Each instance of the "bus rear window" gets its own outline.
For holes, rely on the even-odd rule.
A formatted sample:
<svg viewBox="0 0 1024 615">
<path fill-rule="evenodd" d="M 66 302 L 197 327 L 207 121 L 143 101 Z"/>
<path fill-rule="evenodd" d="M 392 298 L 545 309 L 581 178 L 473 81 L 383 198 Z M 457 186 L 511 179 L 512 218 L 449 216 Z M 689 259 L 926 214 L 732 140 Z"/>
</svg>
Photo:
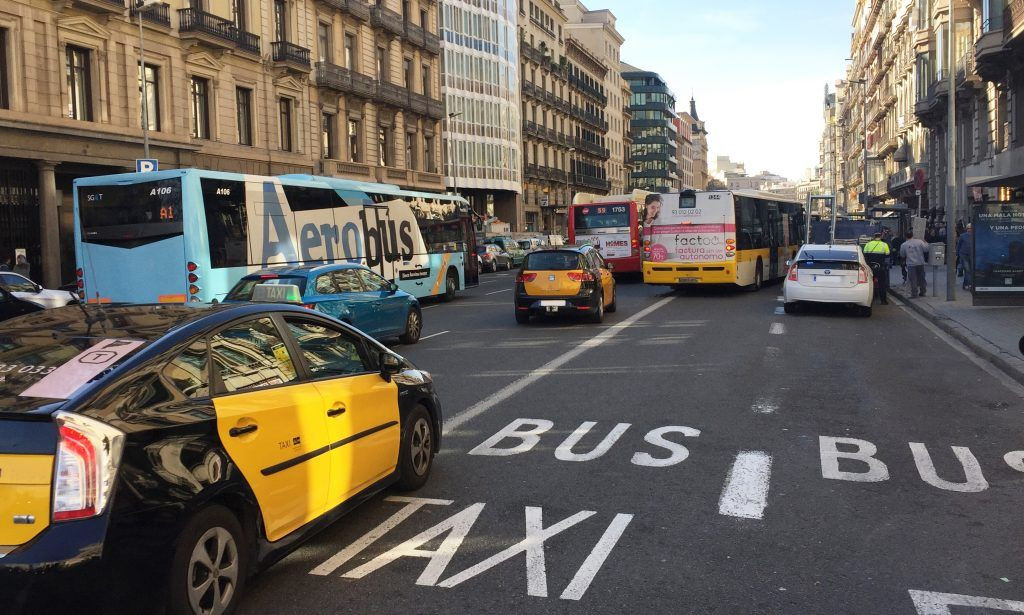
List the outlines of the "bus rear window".
<svg viewBox="0 0 1024 615">
<path fill-rule="evenodd" d="M 78 188 L 78 201 L 84 242 L 125 247 L 133 247 L 183 234 L 181 178 L 166 179 L 126 185 L 82 186 Z"/>
<path fill-rule="evenodd" d="M 574 208 L 574 225 L 576 229 L 594 229 L 624 227 L 630 227 L 629 208 L 625 205 L 590 205 Z"/>
</svg>

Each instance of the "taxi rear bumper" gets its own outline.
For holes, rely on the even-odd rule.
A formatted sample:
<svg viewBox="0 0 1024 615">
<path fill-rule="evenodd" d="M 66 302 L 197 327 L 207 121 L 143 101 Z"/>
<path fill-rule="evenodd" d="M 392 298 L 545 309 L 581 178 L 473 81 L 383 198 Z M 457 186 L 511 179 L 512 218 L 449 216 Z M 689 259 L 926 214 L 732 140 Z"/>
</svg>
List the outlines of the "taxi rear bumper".
<svg viewBox="0 0 1024 615">
<path fill-rule="evenodd" d="M 539 296 L 517 293 L 515 299 L 515 306 L 517 311 L 526 312 L 533 314 L 550 314 L 587 313 L 591 314 L 597 311 L 599 293 L 592 290 L 586 295 L 564 296 Z"/>
</svg>

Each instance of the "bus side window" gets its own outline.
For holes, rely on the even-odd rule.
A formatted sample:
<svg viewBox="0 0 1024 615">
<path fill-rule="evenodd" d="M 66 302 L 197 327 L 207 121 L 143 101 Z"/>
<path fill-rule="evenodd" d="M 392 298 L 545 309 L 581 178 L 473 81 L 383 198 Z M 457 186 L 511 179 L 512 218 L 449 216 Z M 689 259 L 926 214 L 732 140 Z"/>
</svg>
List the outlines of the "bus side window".
<svg viewBox="0 0 1024 615">
<path fill-rule="evenodd" d="M 248 245 L 248 226 L 245 197 L 245 182 L 202 178 L 201 185 L 205 213 L 211 264 L 213 268 L 244 266 L 249 264 Z"/>
</svg>

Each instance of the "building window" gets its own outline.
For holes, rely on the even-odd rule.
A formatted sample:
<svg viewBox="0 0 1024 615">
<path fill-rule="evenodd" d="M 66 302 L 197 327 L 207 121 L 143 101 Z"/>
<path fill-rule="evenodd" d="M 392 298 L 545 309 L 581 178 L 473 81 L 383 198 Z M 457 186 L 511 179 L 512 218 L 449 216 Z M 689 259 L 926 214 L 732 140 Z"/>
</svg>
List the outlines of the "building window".
<svg viewBox="0 0 1024 615">
<path fill-rule="evenodd" d="M 68 45 L 66 49 L 67 81 L 69 99 L 68 104 L 68 117 L 79 120 L 92 121 L 90 84 L 91 78 L 89 50 Z"/>
<path fill-rule="evenodd" d="M 355 70 L 355 60 L 356 36 L 350 33 L 346 33 L 344 37 L 344 56 L 345 67 L 351 70 Z"/>
<path fill-rule="evenodd" d="M 274 25 L 275 41 L 288 41 L 287 28 L 287 0 L 274 0 Z"/>
<path fill-rule="evenodd" d="M 429 64 L 424 64 L 421 68 L 422 92 L 424 96 L 431 97 L 431 73 Z"/>
<path fill-rule="evenodd" d="M 403 63 L 404 87 L 411 90 L 414 84 L 413 67 L 412 60 L 409 58 L 404 58 Z"/>
<path fill-rule="evenodd" d="M 377 46 L 377 78 L 381 83 L 388 82 L 387 50 L 384 46 Z"/>
<path fill-rule="evenodd" d="M 415 159 L 416 155 L 415 143 L 416 137 L 416 133 L 410 132 L 406 134 L 405 144 L 406 146 L 406 168 L 410 170 L 415 170 L 418 166 Z"/>
<path fill-rule="evenodd" d="M 232 20 L 236 28 L 241 31 L 246 32 L 248 31 L 246 26 L 247 20 L 246 0 L 231 0 Z"/>
<path fill-rule="evenodd" d="M 147 129 L 153 131 L 160 131 L 160 123 L 159 92 L 158 70 L 156 66 L 145 64 L 144 69 L 140 67 L 139 82 L 140 110 L 140 125 L 146 125 Z M 142 101 L 145 100 L 145 113 L 143 113 Z M 145 82 L 145 91 L 142 89 Z"/>
<path fill-rule="evenodd" d="M 252 118 L 252 90 L 246 88 L 238 87 L 236 90 L 236 111 L 238 127 L 238 144 L 250 146 L 253 145 Z"/>
<path fill-rule="evenodd" d="M 427 9 L 420 9 L 420 26 L 425 30 L 429 31 L 429 26 L 428 28 L 429 20 L 429 15 Z"/>
<path fill-rule="evenodd" d="M 318 22 L 318 59 L 322 62 L 330 62 L 333 60 L 332 47 L 332 27 L 329 23 Z"/>
<path fill-rule="evenodd" d="M 279 101 L 280 146 L 281 151 L 293 151 L 292 100 L 288 98 L 282 97 Z"/>
<path fill-rule="evenodd" d="M 391 166 L 392 162 L 390 154 L 391 128 L 382 126 L 378 130 L 378 161 L 380 166 L 385 167 Z"/>
<path fill-rule="evenodd" d="M 336 145 L 335 147 L 336 139 L 335 135 L 336 115 L 328 113 L 322 113 L 321 139 L 322 157 L 326 159 L 336 159 Z"/>
<path fill-rule="evenodd" d="M 360 121 L 356 119 L 349 119 L 348 124 L 348 140 L 349 162 L 361 162 L 361 149 L 359 145 L 360 141 Z"/>
<path fill-rule="evenodd" d="M 402 0 L 402 13 L 403 21 L 409 21 L 410 14 L 409 10 L 410 6 L 409 0 Z"/>
<path fill-rule="evenodd" d="M 424 145 L 423 152 L 423 165 L 428 173 L 436 173 L 437 171 L 434 156 L 434 137 L 430 136 L 425 136 L 423 141 Z"/>
<path fill-rule="evenodd" d="M 204 139 L 210 139 L 209 106 L 209 80 L 201 77 L 193 76 L 190 83 L 190 87 L 192 114 L 192 119 L 191 134 L 193 138 Z"/>
<path fill-rule="evenodd" d="M 8 29 L 4 28 L 0 28 L 0 108 L 5 109 L 10 109 L 10 87 L 8 73 Z"/>
</svg>

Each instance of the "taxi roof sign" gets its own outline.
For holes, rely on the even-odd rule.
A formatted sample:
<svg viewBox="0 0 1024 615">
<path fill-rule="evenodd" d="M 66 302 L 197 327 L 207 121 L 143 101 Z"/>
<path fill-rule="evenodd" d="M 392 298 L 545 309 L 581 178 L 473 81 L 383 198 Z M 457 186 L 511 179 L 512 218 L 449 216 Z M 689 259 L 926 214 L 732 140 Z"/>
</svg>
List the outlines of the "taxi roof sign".
<svg viewBox="0 0 1024 615">
<path fill-rule="evenodd" d="M 251 301 L 256 302 L 287 303 L 301 303 L 301 293 L 298 286 L 293 284 L 258 284 L 253 289 Z"/>
</svg>

